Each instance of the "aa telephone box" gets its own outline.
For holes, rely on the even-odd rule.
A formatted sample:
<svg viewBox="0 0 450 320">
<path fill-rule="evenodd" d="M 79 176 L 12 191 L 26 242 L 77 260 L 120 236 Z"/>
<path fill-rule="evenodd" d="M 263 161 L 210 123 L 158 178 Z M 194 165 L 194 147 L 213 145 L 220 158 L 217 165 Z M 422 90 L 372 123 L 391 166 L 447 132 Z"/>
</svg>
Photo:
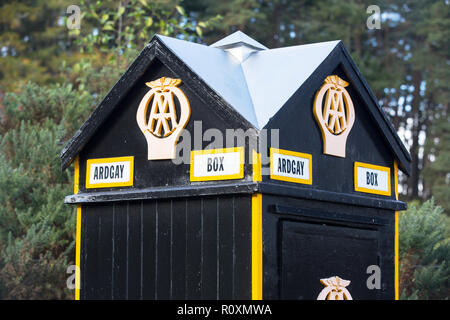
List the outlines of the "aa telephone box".
<svg viewBox="0 0 450 320">
<path fill-rule="evenodd" d="M 62 169 L 75 162 L 75 193 L 66 197 L 65 203 L 77 205 L 77 234 L 76 263 L 78 267 L 76 299 L 394 299 L 398 294 L 398 210 L 405 210 L 406 204 L 398 200 L 397 171 L 409 174 L 411 158 L 341 41 L 334 41 L 273 49 L 269 49 L 241 32 L 237 32 L 209 46 L 157 35 L 153 38 L 61 152 Z"/>
</svg>

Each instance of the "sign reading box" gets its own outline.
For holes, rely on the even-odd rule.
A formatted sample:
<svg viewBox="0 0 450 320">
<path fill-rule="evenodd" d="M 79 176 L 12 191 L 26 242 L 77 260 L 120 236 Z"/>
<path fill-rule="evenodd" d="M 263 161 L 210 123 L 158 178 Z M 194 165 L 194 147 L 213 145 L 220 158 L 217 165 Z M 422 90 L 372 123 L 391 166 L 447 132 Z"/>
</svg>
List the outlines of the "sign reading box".
<svg viewBox="0 0 450 320">
<path fill-rule="evenodd" d="M 217 180 L 238 179 L 242 179 L 244 176 L 244 147 L 237 147 L 235 148 L 229 148 L 205 150 L 191 151 L 190 176 L 190 181 L 206 181 Z"/>
<path fill-rule="evenodd" d="M 312 184 L 312 156 L 309 154 L 279 149 L 270 148 L 270 178 L 272 179 L 292 182 L 306 184 Z"/>
<path fill-rule="evenodd" d="M 104 158 L 96 159 L 91 159 L 87 160 L 86 173 L 86 188 L 103 188 L 110 187 L 133 186 L 134 157 L 132 155 L 127 157 Z"/>
<path fill-rule="evenodd" d="M 355 162 L 354 167 L 354 175 L 355 191 L 390 196 L 391 194 L 390 168 L 381 166 L 358 162 Z"/>
</svg>

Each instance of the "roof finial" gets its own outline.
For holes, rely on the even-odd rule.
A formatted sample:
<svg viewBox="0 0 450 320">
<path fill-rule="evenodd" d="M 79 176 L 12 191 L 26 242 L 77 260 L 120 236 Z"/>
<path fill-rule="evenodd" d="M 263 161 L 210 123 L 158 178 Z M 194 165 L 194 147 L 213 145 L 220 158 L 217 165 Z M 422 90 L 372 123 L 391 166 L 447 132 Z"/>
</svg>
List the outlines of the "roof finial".
<svg viewBox="0 0 450 320">
<path fill-rule="evenodd" d="M 241 62 L 248 58 L 253 52 L 263 50 L 267 50 L 268 48 L 251 38 L 241 31 L 237 31 L 209 46 L 222 49 L 228 52 Z"/>
</svg>

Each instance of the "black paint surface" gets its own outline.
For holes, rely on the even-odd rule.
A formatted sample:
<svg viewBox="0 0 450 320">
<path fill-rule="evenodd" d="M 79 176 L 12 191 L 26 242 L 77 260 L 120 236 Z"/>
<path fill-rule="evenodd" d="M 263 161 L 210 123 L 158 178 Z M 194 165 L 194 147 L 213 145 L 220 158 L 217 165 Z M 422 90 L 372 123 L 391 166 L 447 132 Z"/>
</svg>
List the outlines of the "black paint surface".
<svg viewBox="0 0 450 320">
<path fill-rule="evenodd" d="M 394 299 L 394 211 L 359 207 L 342 204 L 328 205 L 324 202 L 298 199 L 287 197 L 263 196 L 263 258 L 264 264 L 263 299 L 300 299 L 315 300 L 324 286 L 320 283 L 320 279 L 336 276 L 352 282 L 348 288 L 354 300 L 371 299 Z M 365 272 L 370 265 L 378 265 L 381 271 L 381 289 L 368 290 L 366 283 L 370 275 Z"/>
<path fill-rule="evenodd" d="M 150 201 L 139 201 L 83 206 L 82 219 L 81 299 L 251 299 L 251 200 L 249 196 L 219 196 L 178 200 Z"/>
</svg>

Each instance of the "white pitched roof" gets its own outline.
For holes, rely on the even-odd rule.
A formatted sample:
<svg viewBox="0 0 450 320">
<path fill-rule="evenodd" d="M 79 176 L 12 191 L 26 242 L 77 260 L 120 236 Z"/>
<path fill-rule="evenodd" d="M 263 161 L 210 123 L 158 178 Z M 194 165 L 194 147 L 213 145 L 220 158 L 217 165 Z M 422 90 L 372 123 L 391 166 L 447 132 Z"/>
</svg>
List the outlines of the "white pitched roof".
<svg viewBox="0 0 450 320">
<path fill-rule="evenodd" d="M 237 111 L 258 129 L 263 128 L 267 123 L 295 92 L 310 76 L 337 45 L 340 41 L 334 41 L 272 49 L 268 49 L 243 33 L 239 31 L 209 46 L 206 46 L 168 37 L 158 35 L 164 44 L 182 60 L 189 68 L 206 82 L 211 88 Z M 240 47 L 245 47 L 246 51 L 235 51 Z"/>
</svg>

